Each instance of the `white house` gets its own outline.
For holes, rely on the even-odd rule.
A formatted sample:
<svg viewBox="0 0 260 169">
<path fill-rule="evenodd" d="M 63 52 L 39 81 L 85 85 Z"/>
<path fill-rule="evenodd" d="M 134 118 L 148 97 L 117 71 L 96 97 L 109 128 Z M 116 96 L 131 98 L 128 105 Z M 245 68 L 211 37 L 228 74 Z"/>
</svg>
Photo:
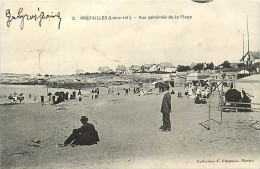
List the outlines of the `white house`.
<svg viewBox="0 0 260 169">
<path fill-rule="evenodd" d="M 171 64 L 172 63 L 166 62 L 162 62 L 164 63 L 160 63 L 158 66 L 158 69 L 159 71 L 169 73 L 176 72 L 176 67 Z"/>
<path fill-rule="evenodd" d="M 126 67 L 123 65 L 118 65 L 115 71 L 117 74 L 125 74 L 126 72 Z"/>
<path fill-rule="evenodd" d="M 106 73 L 113 73 L 113 70 L 106 66 L 102 67 L 99 67 L 99 68 L 98 72 L 103 74 Z"/>
<path fill-rule="evenodd" d="M 143 64 L 141 68 L 143 72 L 154 72 L 158 70 L 158 65 L 154 64 L 144 64 L 144 66 Z"/>
<path fill-rule="evenodd" d="M 246 66 L 250 66 L 257 63 L 259 64 L 260 62 L 260 54 L 259 50 L 258 52 L 252 51 L 250 51 L 246 53 L 240 60 L 240 62 L 245 64 Z"/>
<path fill-rule="evenodd" d="M 137 65 L 133 65 L 129 67 L 129 71 L 132 73 L 137 73 L 141 72 L 141 66 Z"/>
<path fill-rule="evenodd" d="M 126 68 L 126 74 L 129 74 L 127 75 L 132 74 L 132 72 L 130 68 Z"/>
<path fill-rule="evenodd" d="M 75 74 L 75 75 L 84 74 L 85 73 L 83 69 L 76 69 Z"/>
</svg>

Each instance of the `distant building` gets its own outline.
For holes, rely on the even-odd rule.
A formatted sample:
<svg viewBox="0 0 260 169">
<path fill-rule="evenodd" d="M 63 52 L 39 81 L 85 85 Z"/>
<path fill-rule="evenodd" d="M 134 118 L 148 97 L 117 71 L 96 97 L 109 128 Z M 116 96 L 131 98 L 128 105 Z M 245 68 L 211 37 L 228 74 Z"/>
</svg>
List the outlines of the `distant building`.
<svg viewBox="0 0 260 169">
<path fill-rule="evenodd" d="M 230 66 L 233 68 L 238 68 L 238 66 L 236 66 L 240 63 L 230 63 Z"/>
<path fill-rule="evenodd" d="M 118 65 L 115 71 L 115 73 L 120 74 L 125 74 L 126 72 L 126 67 L 123 65 Z"/>
<path fill-rule="evenodd" d="M 75 74 L 75 75 L 84 74 L 85 73 L 83 69 L 76 69 Z"/>
<path fill-rule="evenodd" d="M 259 71 L 260 65 L 260 54 L 259 50 L 258 52 L 252 51 L 250 51 L 246 53 L 240 60 L 240 62 L 245 64 L 247 68 L 251 67 L 252 65 L 256 65 Z"/>
<path fill-rule="evenodd" d="M 19 78 L 23 76 L 22 74 L 6 73 L 1 73 L 1 76 L 8 78 Z"/>
<path fill-rule="evenodd" d="M 202 80 L 206 80 L 210 78 L 211 73 L 209 72 L 202 72 L 198 74 L 198 79 Z"/>
<path fill-rule="evenodd" d="M 238 72 L 224 72 L 223 74 L 225 75 L 224 78 L 225 79 L 234 80 L 232 79 L 237 79 L 237 76 Z"/>
<path fill-rule="evenodd" d="M 141 66 L 141 68 L 142 72 L 154 72 L 158 70 L 158 65 L 154 64 L 145 64 Z"/>
<path fill-rule="evenodd" d="M 211 77 L 210 78 L 211 74 L 210 72 L 203 72 L 201 73 L 195 72 L 191 73 L 190 72 L 187 76 L 186 80 L 189 82 L 193 82 L 192 83 L 194 86 L 197 85 L 203 86 L 207 84 L 205 82 L 209 80 L 207 79 L 216 79 L 220 77 Z"/>
<path fill-rule="evenodd" d="M 102 67 L 99 67 L 98 72 L 104 74 L 113 73 L 114 71 L 108 67 L 106 66 Z"/>
<path fill-rule="evenodd" d="M 193 69 L 198 63 L 191 62 L 193 63 L 190 65 L 190 69 Z"/>
<path fill-rule="evenodd" d="M 124 74 L 132 74 L 132 72 L 130 68 L 126 68 L 126 73 Z"/>
<path fill-rule="evenodd" d="M 39 74 L 35 74 L 37 75 L 33 77 L 33 81 L 39 83 L 37 84 L 41 84 L 45 82 L 48 78 L 43 75 Z"/>
<path fill-rule="evenodd" d="M 218 80 L 222 79 L 222 74 L 220 73 L 215 73 L 211 74 L 209 79 L 214 80 Z"/>
<path fill-rule="evenodd" d="M 141 66 L 137 65 L 133 65 L 129 67 L 129 72 L 134 73 L 140 73 L 141 71 Z"/>
<path fill-rule="evenodd" d="M 158 70 L 162 72 L 169 73 L 176 72 L 176 67 L 171 64 L 172 63 L 166 62 L 162 62 L 164 63 L 160 63 L 158 66 Z"/>
<path fill-rule="evenodd" d="M 198 64 L 203 64 L 202 70 L 203 69 L 207 67 L 207 65 L 204 61 L 204 63 L 196 63 L 192 62 L 191 66 L 190 64 L 190 69 L 194 69 L 194 67 Z"/>
</svg>

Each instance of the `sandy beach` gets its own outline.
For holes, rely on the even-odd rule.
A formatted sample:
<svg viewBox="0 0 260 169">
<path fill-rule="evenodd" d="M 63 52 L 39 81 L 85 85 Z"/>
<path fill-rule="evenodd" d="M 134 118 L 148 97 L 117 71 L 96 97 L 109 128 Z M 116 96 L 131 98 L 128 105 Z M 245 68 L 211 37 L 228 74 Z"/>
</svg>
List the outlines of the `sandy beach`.
<svg viewBox="0 0 260 169">
<path fill-rule="evenodd" d="M 0 106 L 1 128 L 0 126 L 1 140 L 1 168 L 193 168 L 212 167 L 216 168 L 225 167 L 242 167 L 256 168 L 260 166 L 259 160 L 260 144 L 259 132 L 260 131 L 248 126 L 260 118 L 259 112 L 243 113 L 236 113 L 232 112 L 223 114 L 223 122 L 221 125 L 213 121 L 209 122 L 212 129 L 208 130 L 198 124 L 208 119 L 208 105 L 204 104 L 198 105 L 194 104 L 194 99 L 189 98 L 177 98 L 177 95 L 172 95 L 172 112 L 171 116 L 172 128 L 171 132 L 162 132 L 158 129 L 162 123 L 162 116 L 160 112 L 161 101 L 164 94 L 154 90 L 153 95 L 139 96 L 131 91 L 128 95 L 124 95 L 123 92 L 119 95 L 112 94 L 108 95 L 105 88 L 101 88 L 100 99 L 91 99 L 89 94 L 83 94 L 83 98 L 82 102 L 75 100 L 69 100 L 57 105 L 53 105 L 47 104 L 42 106 L 40 103 L 25 103 L 8 106 Z M 79 120 L 82 115 L 86 115 L 99 133 L 100 141 L 98 145 L 73 147 L 69 146 L 65 147 L 58 147 L 58 144 L 63 142 L 70 134 L 74 128 L 78 128 L 82 125 Z M 212 118 L 219 121 L 219 112 L 215 108 L 211 113 Z M 174 88 L 175 92 L 183 91 L 183 88 Z M 118 91 L 123 91 L 121 87 Z M 252 161 L 242 161 L 247 159 Z"/>
<path fill-rule="evenodd" d="M 260 169 L 260 16 L 260 0 L 120 0 L 65 0 L 28 0 L 24 1 L 0 0 L 0 153 L 0 169 L 153 169 L 205 169 Z"/>
</svg>

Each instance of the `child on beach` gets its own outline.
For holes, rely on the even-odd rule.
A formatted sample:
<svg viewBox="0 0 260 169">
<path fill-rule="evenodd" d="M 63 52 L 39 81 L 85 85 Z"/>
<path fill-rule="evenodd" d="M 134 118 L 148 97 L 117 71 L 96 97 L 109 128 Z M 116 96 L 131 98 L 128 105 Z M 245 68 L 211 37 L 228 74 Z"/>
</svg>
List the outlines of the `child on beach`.
<svg viewBox="0 0 260 169">
<path fill-rule="evenodd" d="M 44 95 L 42 93 L 41 96 L 40 95 L 41 98 L 41 102 L 43 106 L 44 103 Z"/>
<path fill-rule="evenodd" d="M 82 95 L 79 95 L 79 101 L 82 101 Z"/>
</svg>

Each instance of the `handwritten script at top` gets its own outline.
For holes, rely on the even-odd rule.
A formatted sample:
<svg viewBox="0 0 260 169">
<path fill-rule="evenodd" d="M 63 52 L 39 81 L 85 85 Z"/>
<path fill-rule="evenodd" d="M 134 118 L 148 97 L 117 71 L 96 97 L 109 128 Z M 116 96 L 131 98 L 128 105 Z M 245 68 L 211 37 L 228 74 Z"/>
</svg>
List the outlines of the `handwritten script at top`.
<svg viewBox="0 0 260 169">
<path fill-rule="evenodd" d="M 20 23 L 20 29 L 23 30 L 25 22 L 25 20 L 30 21 L 28 20 L 33 20 L 39 23 L 39 27 L 41 27 L 43 19 L 44 20 L 49 20 L 57 18 L 59 22 L 58 23 L 58 29 L 60 29 L 61 19 L 62 21 L 61 15 L 60 17 L 60 12 L 58 12 L 55 14 L 53 14 L 53 12 L 50 14 L 46 14 L 42 11 L 40 12 L 38 7 L 38 9 L 39 13 L 37 14 L 29 15 L 25 13 L 24 15 L 23 13 L 23 9 L 22 7 L 18 9 L 17 15 L 13 15 L 11 14 L 11 10 L 9 9 L 6 10 L 6 16 L 8 20 L 7 21 L 7 27 L 10 27 L 11 22 L 14 20 L 21 20 Z"/>
</svg>

